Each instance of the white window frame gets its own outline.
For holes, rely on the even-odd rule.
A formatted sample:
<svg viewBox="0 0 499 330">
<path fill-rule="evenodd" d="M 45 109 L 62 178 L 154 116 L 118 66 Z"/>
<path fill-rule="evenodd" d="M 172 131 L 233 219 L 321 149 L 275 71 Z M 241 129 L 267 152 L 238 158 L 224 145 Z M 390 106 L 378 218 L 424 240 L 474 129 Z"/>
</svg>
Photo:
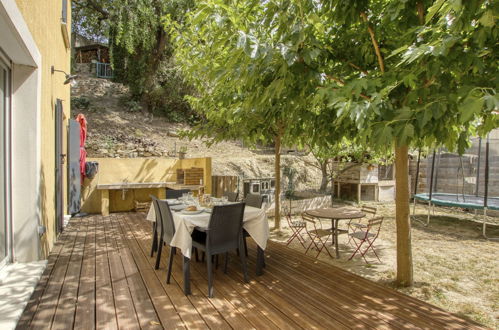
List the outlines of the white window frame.
<svg viewBox="0 0 499 330">
<path fill-rule="evenodd" d="M 4 169 L 5 182 L 4 201 L 0 201 L 0 203 L 4 203 L 5 207 L 3 211 L 5 217 L 6 257 L 0 260 L 0 269 L 8 263 L 12 262 L 13 256 L 13 233 L 11 201 L 11 120 L 12 98 L 12 64 L 11 62 L 0 47 L 0 69 L 6 69 L 8 74 L 6 96 L 5 100 L 6 102 L 6 108 L 4 122 L 4 138 L 3 136 L 5 154 L 4 163 Z"/>
</svg>

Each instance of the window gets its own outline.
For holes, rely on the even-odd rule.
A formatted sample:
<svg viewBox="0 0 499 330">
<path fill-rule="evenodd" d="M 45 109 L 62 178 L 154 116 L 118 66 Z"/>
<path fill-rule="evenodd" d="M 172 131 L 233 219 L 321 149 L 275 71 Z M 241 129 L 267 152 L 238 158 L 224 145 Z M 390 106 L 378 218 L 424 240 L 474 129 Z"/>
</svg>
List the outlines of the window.
<svg viewBox="0 0 499 330">
<path fill-rule="evenodd" d="M 382 181 L 393 180 L 393 164 L 388 164 L 390 165 L 379 165 L 378 168 L 378 180 Z"/>
<path fill-rule="evenodd" d="M 61 22 L 65 24 L 67 24 L 67 17 L 68 11 L 67 4 L 67 0 L 62 0 L 62 7 Z"/>
<path fill-rule="evenodd" d="M 66 47 L 68 49 L 70 49 L 70 45 L 69 34 L 68 29 L 71 27 L 68 27 L 68 0 L 62 0 L 61 24 L 61 30 L 63 35 L 63 39 Z"/>
</svg>

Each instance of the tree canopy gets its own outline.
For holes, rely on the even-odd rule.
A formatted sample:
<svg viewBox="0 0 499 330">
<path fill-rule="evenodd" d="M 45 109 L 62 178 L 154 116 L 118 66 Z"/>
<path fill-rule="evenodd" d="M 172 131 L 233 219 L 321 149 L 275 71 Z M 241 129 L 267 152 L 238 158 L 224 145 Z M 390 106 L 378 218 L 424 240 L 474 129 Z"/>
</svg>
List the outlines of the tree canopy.
<svg viewBox="0 0 499 330">
<path fill-rule="evenodd" d="M 153 0 L 83 0 L 72 2 L 73 10 L 73 31 L 91 39 L 109 42 L 111 53 L 111 59 L 116 79 L 129 85 L 133 98 L 142 101 L 143 106 L 151 112 L 157 112 L 169 116 L 171 120 L 188 119 L 192 112 L 183 96 L 192 92 L 192 88 L 184 82 L 182 75 L 172 60 L 172 49 L 169 36 L 164 27 L 163 18 L 167 16 L 178 23 L 181 23 L 186 11 L 193 6 L 193 0 L 173 0 L 169 1 Z"/>
<path fill-rule="evenodd" d="M 168 26 L 175 31 L 175 46 L 176 56 L 187 78 L 196 88 L 197 93 L 189 102 L 207 119 L 192 134 L 212 137 L 217 140 L 239 137 L 252 141 L 270 139 L 280 126 L 286 141 L 298 141 L 327 149 L 345 138 L 377 150 L 387 150 L 395 146 L 397 170 L 397 230 L 402 274 L 399 278 L 401 284 L 410 285 L 412 281 L 412 265 L 410 253 L 410 225 L 408 215 L 407 153 L 409 146 L 445 146 L 463 152 L 472 134 L 484 134 L 499 124 L 497 116 L 493 112 L 498 109 L 497 84 L 497 3 L 492 1 L 428 0 L 366 0 L 344 1 L 285 0 L 264 2 L 252 0 L 199 0 L 182 25 L 168 21 Z"/>
</svg>

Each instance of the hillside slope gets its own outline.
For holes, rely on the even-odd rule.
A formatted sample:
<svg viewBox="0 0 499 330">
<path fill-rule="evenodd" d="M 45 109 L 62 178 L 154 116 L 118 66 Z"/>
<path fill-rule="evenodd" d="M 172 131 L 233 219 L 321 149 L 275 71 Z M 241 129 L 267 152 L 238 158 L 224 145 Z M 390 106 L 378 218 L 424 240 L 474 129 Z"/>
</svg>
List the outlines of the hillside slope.
<svg viewBox="0 0 499 330">
<path fill-rule="evenodd" d="M 251 150 L 245 147 L 238 141 L 221 142 L 208 148 L 202 139 L 187 140 L 178 137 L 179 130 L 189 130 L 189 125 L 169 122 L 164 118 L 146 114 L 137 109 L 137 105 L 129 101 L 128 88 L 121 84 L 83 74 L 78 80 L 78 85 L 72 88 L 72 118 L 81 112 L 86 116 L 88 123 L 88 136 L 86 146 L 88 157 L 130 158 L 139 157 L 176 157 L 176 152 L 182 147 L 187 148 L 187 157 L 191 158 L 200 157 L 212 157 L 213 175 L 234 175 L 244 178 L 274 177 L 274 158 L 272 152 L 259 150 Z M 282 155 L 282 167 L 290 166 L 297 170 L 297 190 L 314 190 L 319 187 L 321 177 L 319 171 L 313 167 L 305 165 L 305 162 L 314 162 L 313 156 L 307 155 Z"/>
</svg>

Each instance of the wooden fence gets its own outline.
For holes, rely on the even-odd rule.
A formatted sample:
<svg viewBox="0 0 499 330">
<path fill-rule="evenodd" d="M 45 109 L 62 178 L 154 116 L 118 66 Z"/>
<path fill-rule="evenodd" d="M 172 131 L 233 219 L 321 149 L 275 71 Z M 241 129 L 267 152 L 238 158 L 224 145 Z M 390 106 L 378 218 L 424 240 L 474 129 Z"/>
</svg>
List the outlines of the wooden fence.
<svg viewBox="0 0 499 330">
<path fill-rule="evenodd" d="M 219 197 L 221 197 L 225 191 L 229 191 L 233 192 L 237 191 L 238 187 L 238 177 L 236 176 L 212 176 L 212 196 Z"/>
</svg>

